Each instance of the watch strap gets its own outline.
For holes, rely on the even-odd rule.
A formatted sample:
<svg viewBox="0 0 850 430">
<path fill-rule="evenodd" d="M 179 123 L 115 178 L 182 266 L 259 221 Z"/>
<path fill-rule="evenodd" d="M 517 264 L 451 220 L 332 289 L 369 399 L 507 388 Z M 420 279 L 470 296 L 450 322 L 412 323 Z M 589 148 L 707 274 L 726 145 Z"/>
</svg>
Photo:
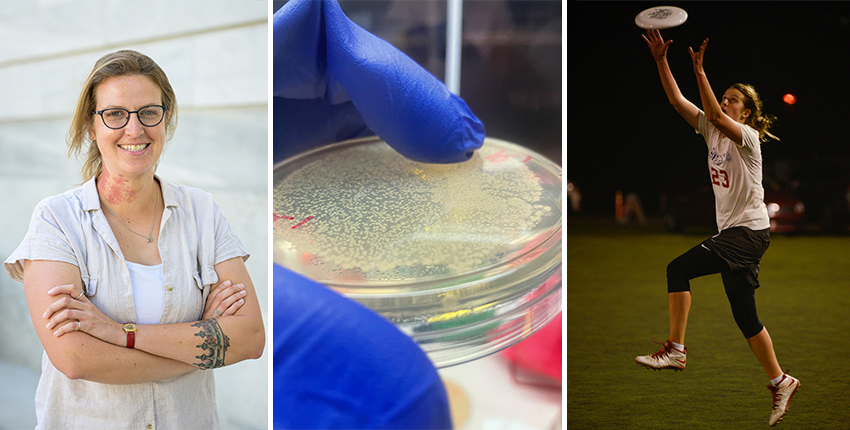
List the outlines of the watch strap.
<svg viewBox="0 0 850 430">
<path fill-rule="evenodd" d="M 128 323 L 123 326 L 124 331 L 127 335 L 127 348 L 134 348 L 135 340 L 135 334 L 136 328 L 135 324 Z"/>
</svg>

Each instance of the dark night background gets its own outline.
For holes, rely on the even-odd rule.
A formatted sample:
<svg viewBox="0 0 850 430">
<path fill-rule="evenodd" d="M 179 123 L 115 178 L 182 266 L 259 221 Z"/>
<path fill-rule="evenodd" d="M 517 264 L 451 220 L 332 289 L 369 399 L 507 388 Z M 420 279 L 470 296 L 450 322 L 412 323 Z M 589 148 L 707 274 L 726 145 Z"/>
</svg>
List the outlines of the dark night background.
<svg viewBox="0 0 850 430">
<path fill-rule="evenodd" d="M 567 179 L 575 183 L 582 192 L 582 214 L 613 216 L 615 191 L 638 192 L 647 216 L 660 216 L 661 195 L 671 186 L 693 188 L 709 184 L 705 143 L 669 105 L 660 82 L 656 66 L 634 20 L 637 14 L 647 8 L 667 4 L 683 8 L 689 14 L 686 22 L 678 27 L 661 31 L 662 37 L 674 40 L 668 51 L 668 62 L 684 96 L 701 108 L 688 47 L 697 48 L 704 38 L 709 38 L 704 67 L 715 94 L 721 94 L 734 82 L 752 83 L 763 99 L 765 112 L 778 116 L 778 123 L 771 131 L 782 140 L 763 143 L 764 174 L 805 202 L 809 218 L 815 222 L 828 205 L 843 203 L 846 211 L 850 166 L 850 140 L 847 132 L 850 92 L 850 2 L 569 2 L 567 14 L 567 123 L 565 128 Z M 781 99 L 787 92 L 797 96 L 796 104 L 788 106 Z"/>
</svg>

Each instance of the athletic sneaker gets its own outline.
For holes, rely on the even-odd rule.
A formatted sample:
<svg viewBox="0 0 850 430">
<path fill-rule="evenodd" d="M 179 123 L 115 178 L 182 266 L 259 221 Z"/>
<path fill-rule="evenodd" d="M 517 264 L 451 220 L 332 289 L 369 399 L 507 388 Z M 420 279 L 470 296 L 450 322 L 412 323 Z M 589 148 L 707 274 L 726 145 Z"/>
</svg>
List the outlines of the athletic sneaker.
<svg viewBox="0 0 850 430">
<path fill-rule="evenodd" d="M 636 362 L 641 365 L 654 370 L 671 369 L 680 371 L 684 369 L 686 364 L 686 354 L 687 348 L 683 351 L 674 348 L 670 339 L 663 343 L 654 337 L 652 341 L 662 346 L 659 351 L 650 355 L 636 357 Z"/>
<path fill-rule="evenodd" d="M 782 380 L 776 386 L 768 385 L 768 389 L 772 392 L 773 400 L 773 408 L 770 416 L 769 425 L 772 426 L 776 425 L 783 417 L 787 413 L 790 400 L 796 392 L 801 384 L 799 380 L 785 373 Z"/>
</svg>

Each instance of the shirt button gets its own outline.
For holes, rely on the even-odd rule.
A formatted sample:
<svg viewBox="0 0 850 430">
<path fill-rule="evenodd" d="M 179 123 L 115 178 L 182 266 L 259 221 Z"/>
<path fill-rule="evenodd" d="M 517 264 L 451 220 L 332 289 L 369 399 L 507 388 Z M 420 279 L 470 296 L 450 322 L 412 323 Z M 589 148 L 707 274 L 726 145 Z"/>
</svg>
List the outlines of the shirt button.
<svg viewBox="0 0 850 430">
<path fill-rule="evenodd" d="M 166 288 L 169 292 L 173 290 L 173 287 L 170 285 L 169 284 Z"/>
<path fill-rule="evenodd" d="M 145 427 L 149 430 L 150 430 L 154 427 L 150 424 L 149 424 Z"/>
</svg>

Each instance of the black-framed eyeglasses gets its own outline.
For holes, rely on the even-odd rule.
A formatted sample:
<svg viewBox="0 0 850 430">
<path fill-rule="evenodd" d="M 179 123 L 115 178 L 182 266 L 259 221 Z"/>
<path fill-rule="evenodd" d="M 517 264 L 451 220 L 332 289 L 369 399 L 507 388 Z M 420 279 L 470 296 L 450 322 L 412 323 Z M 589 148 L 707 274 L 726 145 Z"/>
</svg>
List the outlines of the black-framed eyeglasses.
<svg viewBox="0 0 850 430">
<path fill-rule="evenodd" d="M 111 129 L 121 129 L 127 125 L 131 114 L 135 113 L 143 126 L 150 127 L 157 126 L 163 120 L 166 107 L 161 105 L 149 105 L 143 107 L 136 111 L 131 111 L 121 108 L 112 108 L 95 111 L 91 113 L 100 115 L 105 126 Z"/>
</svg>

